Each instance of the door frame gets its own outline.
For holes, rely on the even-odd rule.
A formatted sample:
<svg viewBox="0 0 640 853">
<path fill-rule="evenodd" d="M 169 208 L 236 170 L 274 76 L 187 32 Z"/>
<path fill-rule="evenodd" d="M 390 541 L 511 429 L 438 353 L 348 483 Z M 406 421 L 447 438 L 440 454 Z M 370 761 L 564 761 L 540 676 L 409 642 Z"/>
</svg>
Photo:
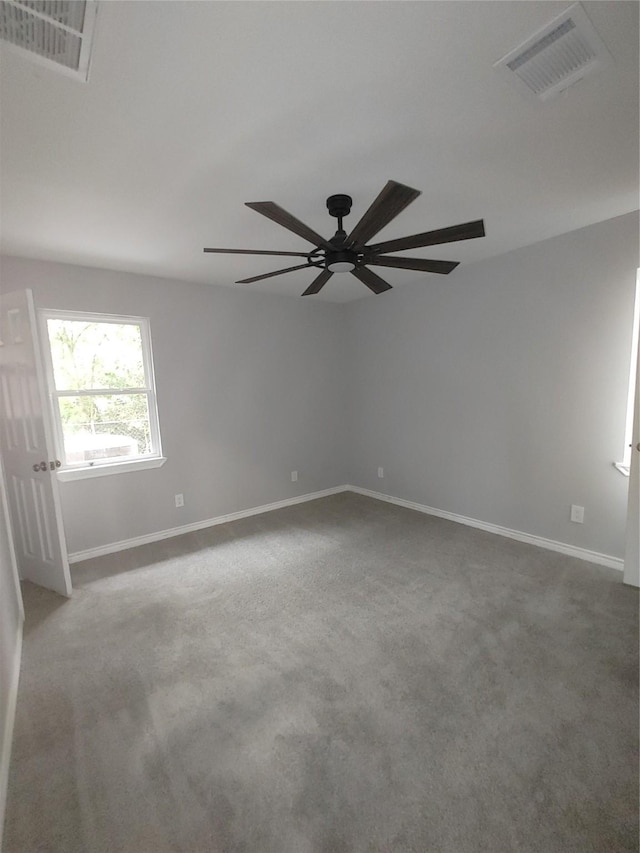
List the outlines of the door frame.
<svg viewBox="0 0 640 853">
<path fill-rule="evenodd" d="M 636 368 L 633 427 L 631 439 L 631 452 L 628 497 L 625 552 L 624 563 L 624 583 L 636 587 L 640 587 L 640 349 L 639 347 Z"/>
</svg>

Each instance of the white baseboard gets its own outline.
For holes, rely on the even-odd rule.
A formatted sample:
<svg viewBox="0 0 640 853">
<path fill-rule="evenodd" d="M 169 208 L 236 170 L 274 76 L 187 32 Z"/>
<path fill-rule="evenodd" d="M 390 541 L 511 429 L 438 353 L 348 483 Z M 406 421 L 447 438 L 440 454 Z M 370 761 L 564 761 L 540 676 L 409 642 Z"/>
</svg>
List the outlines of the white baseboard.
<svg viewBox="0 0 640 853">
<path fill-rule="evenodd" d="M 625 568 L 623 559 L 603 554 L 586 549 L 493 524 L 435 508 L 415 502 L 395 497 L 367 489 L 349 485 L 345 488 L 350 491 L 438 517 L 459 523 L 512 539 L 533 545 L 621 571 Z"/>
<path fill-rule="evenodd" d="M 340 486 L 314 492 L 251 508 L 157 532 L 85 550 L 72 553 L 68 555 L 69 562 L 73 563 L 99 556 L 105 555 L 184 534 L 206 528 L 279 509 L 343 492 L 348 490 L 348 486 Z"/>
<path fill-rule="evenodd" d="M 5 724 L 0 745 L 0 851 L 2 848 L 2 842 L 8 785 L 10 761 L 18 693 L 22 647 L 23 625 L 22 619 L 19 619 L 13 663 L 11 682 L 6 700 L 7 704 Z"/>
<path fill-rule="evenodd" d="M 624 560 L 586 549 L 482 521 L 360 487 L 349 485 L 343 485 L 319 491 L 184 525 L 70 554 L 68 562 L 73 563 L 95 557 L 105 555 L 251 516 L 256 515 L 343 492 L 349 491 L 459 523 L 499 535 L 621 571 L 624 569 Z"/>
</svg>

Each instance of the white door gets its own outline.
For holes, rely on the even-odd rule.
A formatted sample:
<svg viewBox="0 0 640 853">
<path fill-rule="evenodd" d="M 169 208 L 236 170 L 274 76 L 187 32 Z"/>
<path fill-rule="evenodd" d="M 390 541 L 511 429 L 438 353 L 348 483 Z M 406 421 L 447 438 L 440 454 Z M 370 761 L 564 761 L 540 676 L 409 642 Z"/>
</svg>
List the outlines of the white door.
<svg viewBox="0 0 640 853">
<path fill-rule="evenodd" d="M 69 597 L 72 590 L 55 469 L 55 463 L 43 371 L 38 342 L 35 310 L 31 290 L 0 295 L 0 448 L 4 461 L 10 516 L 19 571 L 22 578 Z"/>
<path fill-rule="evenodd" d="M 628 504 L 624 574 L 624 582 L 637 587 L 640 586 L 640 351 L 639 349 L 636 379 L 634 418 Z"/>
</svg>

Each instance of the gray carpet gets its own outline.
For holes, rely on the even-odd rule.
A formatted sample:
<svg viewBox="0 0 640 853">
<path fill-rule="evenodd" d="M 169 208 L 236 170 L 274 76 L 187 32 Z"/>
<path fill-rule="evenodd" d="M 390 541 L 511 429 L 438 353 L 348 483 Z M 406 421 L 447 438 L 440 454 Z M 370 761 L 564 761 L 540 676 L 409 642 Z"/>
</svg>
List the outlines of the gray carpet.
<svg viewBox="0 0 640 853">
<path fill-rule="evenodd" d="M 83 563 L 74 568 L 75 595 L 70 602 L 26 584 L 27 623 L 5 837 L 5 853 L 126 851 L 130 853 L 403 853 L 540 852 L 613 853 L 638 850 L 638 594 L 622 584 L 620 573 L 367 498 L 347 493 Z"/>
</svg>

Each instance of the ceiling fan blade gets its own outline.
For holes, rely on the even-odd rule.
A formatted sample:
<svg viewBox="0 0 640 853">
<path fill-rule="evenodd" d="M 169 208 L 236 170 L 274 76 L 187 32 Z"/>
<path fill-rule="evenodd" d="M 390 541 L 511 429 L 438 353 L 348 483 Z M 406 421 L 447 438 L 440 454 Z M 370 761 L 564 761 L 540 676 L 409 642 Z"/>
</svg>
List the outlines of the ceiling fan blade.
<svg viewBox="0 0 640 853">
<path fill-rule="evenodd" d="M 278 270 L 264 274 L 255 276 L 242 280 L 236 281 L 237 284 L 251 283 L 257 281 L 302 269 L 306 269 L 313 265 L 306 263 L 304 264 Z"/>
<path fill-rule="evenodd" d="M 353 246 L 358 247 L 364 246 L 368 240 L 376 234 L 422 193 L 420 191 L 390 180 L 385 186 L 355 227 L 348 237 L 348 243 Z"/>
<path fill-rule="evenodd" d="M 375 256 L 370 260 L 365 260 L 365 264 L 377 265 L 410 270 L 415 270 L 434 273 L 444 274 L 448 274 L 460 264 L 458 262 L 439 260 L 417 259 L 405 257 L 383 256 Z"/>
<path fill-rule="evenodd" d="M 244 204 L 249 207 L 265 216 L 280 225 L 312 243 L 315 246 L 329 249 L 333 248 L 329 242 L 288 212 L 273 202 L 268 201 L 266 202 L 248 202 Z"/>
<path fill-rule="evenodd" d="M 391 252 L 415 248 L 420 248 L 433 245 L 483 237 L 485 236 L 484 224 L 483 220 L 477 220 L 445 228 L 422 233 L 408 237 L 387 241 L 366 247 L 366 252 Z"/>
<path fill-rule="evenodd" d="M 202 252 L 209 253 L 224 253 L 237 254 L 260 255 L 290 256 L 303 257 L 307 257 L 308 253 L 288 251 L 251 250 L 243 249 L 204 248 Z"/>
<path fill-rule="evenodd" d="M 374 272 L 365 267 L 357 267 L 350 272 L 376 294 L 379 294 L 387 290 L 391 289 L 391 286 Z"/>
<path fill-rule="evenodd" d="M 333 275 L 331 271 L 325 269 L 317 276 L 311 284 L 302 294 L 302 296 L 312 295 L 317 294 Z"/>
</svg>

